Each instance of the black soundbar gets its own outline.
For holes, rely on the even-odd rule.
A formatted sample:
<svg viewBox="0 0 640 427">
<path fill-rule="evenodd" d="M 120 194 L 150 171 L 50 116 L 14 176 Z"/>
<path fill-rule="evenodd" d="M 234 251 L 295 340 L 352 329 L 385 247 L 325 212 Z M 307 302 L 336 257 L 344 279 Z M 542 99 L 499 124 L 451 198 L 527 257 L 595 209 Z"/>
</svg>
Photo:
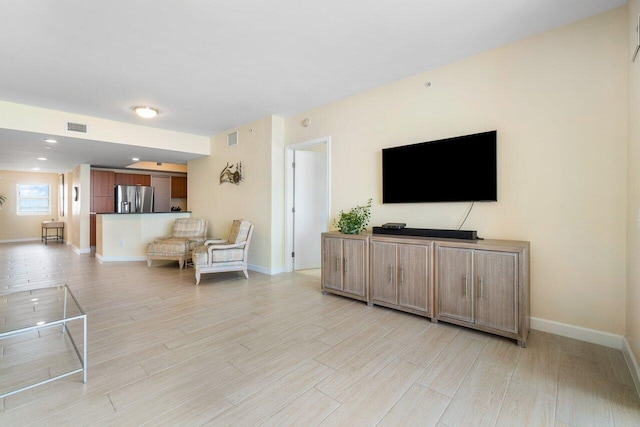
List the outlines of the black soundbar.
<svg viewBox="0 0 640 427">
<path fill-rule="evenodd" d="M 405 228 L 399 229 L 392 229 L 380 227 L 373 227 L 372 230 L 373 234 L 389 235 L 412 236 L 440 238 L 446 238 L 470 240 L 477 240 L 478 238 L 476 230 L 456 230 L 434 229 Z"/>
</svg>

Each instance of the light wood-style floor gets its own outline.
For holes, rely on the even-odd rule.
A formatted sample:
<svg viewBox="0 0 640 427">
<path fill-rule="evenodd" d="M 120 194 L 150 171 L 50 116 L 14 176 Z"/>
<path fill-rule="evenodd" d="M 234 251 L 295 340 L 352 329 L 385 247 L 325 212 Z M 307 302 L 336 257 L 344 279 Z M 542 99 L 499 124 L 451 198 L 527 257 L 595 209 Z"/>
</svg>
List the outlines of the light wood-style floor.
<svg viewBox="0 0 640 427">
<path fill-rule="evenodd" d="M 157 263 L 149 270 L 143 262 L 99 264 L 91 255 L 75 255 L 66 245 L 31 243 L 0 244 L 0 293 L 68 284 L 88 314 L 88 382 L 83 385 L 80 373 L 0 400 L 0 426 L 201 426 L 375 426 L 640 426 L 640 403 L 621 351 L 535 331 L 531 333 L 527 348 L 521 349 L 512 341 L 429 320 L 423 318 L 322 293 L 317 275 L 290 273 L 272 276 L 251 272 L 248 281 L 239 273 L 207 274 L 196 288 L 192 268 L 181 270 L 173 262 Z M 0 393 L 28 381 L 46 378 L 79 363 L 58 330 L 0 341 Z"/>
</svg>

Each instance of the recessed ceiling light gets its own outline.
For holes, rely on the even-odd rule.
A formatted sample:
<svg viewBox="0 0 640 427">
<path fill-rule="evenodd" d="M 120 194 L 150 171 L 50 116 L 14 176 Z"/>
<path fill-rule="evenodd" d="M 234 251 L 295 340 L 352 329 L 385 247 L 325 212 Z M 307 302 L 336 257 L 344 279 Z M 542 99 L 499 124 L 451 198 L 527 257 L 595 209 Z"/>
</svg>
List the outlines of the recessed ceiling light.
<svg viewBox="0 0 640 427">
<path fill-rule="evenodd" d="M 131 161 L 135 161 L 136 162 L 140 160 L 139 158 L 135 157 L 131 159 L 133 160 Z"/>
<path fill-rule="evenodd" d="M 47 159 L 48 158 L 42 157 L 38 157 L 37 160 L 46 161 Z"/>
<path fill-rule="evenodd" d="M 37 171 L 41 169 L 39 167 L 35 167 L 31 169 L 35 171 Z"/>
<path fill-rule="evenodd" d="M 151 118 L 155 117 L 158 113 L 158 110 L 155 109 L 147 106 L 137 106 L 133 108 L 137 115 L 143 118 Z"/>
<path fill-rule="evenodd" d="M 57 140 L 53 139 L 45 139 L 44 141 L 48 143 L 50 143 L 54 144 L 58 142 Z"/>
</svg>

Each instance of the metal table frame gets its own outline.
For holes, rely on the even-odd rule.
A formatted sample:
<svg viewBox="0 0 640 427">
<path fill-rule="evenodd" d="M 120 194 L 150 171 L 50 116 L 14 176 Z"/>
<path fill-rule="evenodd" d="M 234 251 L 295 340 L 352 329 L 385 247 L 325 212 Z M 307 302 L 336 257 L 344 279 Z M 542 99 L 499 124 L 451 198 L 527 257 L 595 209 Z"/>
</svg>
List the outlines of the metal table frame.
<svg viewBox="0 0 640 427">
<path fill-rule="evenodd" d="M 56 221 L 43 221 L 42 224 L 41 236 L 41 240 L 48 244 L 48 240 L 55 240 L 64 243 L 64 222 Z M 55 229 L 56 233 L 55 235 L 50 235 L 49 232 L 50 229 Z"/>
<path fill-rule="evenodd" d="M 83 383 L 87 383 L 87 318 L 86 314 L 67 285 L 63 285 L 52 288 L 64 288 L 64 297 L 62 318 L 38 324 L 0 333 L 0 340 L 25 333 L 62 325 L 62 332 L 67 334 L 81 363 L 81 368 L 70 371 L 64 373 L 48 379 L 0 394 L 0 399 L 13 394 L 23 391 L 78 373 L 82 372 L 83 376 Z M 82 355 L 70 331 L 67 327 L 66 323 L 78 320 L 82 320 L 83 324 L 83 338 Z M 81 314 L 70 317 L 67 317 L 67 302 L 70 297 L 73 301 Z M 49 288 L 40 288 L 22 292 L 33 292 L 45 290 Z M 11 293 L 0 294 L 0 297 L 12 295 Z"/>
</svg>

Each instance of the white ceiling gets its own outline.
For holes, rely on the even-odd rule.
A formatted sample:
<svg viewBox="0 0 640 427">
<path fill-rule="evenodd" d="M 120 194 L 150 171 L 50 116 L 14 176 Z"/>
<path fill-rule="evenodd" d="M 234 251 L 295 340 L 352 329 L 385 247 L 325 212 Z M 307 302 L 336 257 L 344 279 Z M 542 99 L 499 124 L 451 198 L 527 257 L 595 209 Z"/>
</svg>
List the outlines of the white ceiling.
<svg viewBox="0 0 640 427">
<path fill-rule="evenodd" d="M 0 0 L 0 100 L 205 136 L 209 136 L 272 114 L 287 117 L 412 75 L 624 5 L 627 0 L 291 0 L 175 1 L 161 0 L 113 0 L 100 2 L 81 0 Z M 52 171 L 70 170 L 65 164 L 53 160 L 34 165 L 34 150 L 42 150 L 42 136 L 0 131 L 0 169 L 26 170 L 36 166 Z M 122 145 L 75 140 L 67 141 L 71 148 L 62 154 L 67 164 L 94 163 L 116 168 Z M 152 121 L 144 122 L 132 114 L 133 105 L 152 105 L 162 112 Z M 190 159 L 178 153 L 151 150 L 149 160 L 180 163 Z"/>
</svg>

